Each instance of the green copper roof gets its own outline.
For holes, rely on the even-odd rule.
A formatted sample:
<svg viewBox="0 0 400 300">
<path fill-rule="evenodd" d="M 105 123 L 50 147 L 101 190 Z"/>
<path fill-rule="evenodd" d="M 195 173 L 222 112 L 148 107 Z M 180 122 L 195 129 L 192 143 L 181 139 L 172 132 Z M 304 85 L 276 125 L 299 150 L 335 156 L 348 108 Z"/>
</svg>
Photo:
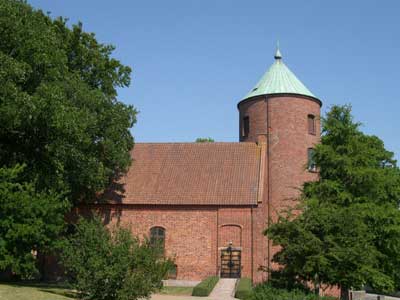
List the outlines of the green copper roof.
<svg viewBox="0 0 400 300">
<path fill-rule="evenodd" d="M 275 55 L 275 61 L 272 65 L 256 85 L 244 98 L 245 99 L 255 96 L 269 94 L 277 94 L 286 93 L 303 95 L 310 96 L 316 98 L 289 69 L 282 61 L 282 56 L 278 48 Z"/>
</svg>

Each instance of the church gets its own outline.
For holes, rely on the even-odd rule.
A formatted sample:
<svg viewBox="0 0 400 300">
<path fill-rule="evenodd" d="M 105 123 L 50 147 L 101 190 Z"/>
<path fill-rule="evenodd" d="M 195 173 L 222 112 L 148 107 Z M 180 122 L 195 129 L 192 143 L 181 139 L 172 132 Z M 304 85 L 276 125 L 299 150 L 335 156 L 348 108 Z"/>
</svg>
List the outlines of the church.
<svg viewBox="0 0 400 300">
<path fill-rule="evenodd" d="M 238 128 L 239 142 L 173 143 L 136 143 L 131 153 L 132 164 L 128 172 L 104 195 L 107 204 L 97 204 L 90 208 L 101 212 L 107 224 L 119 224 L 130 228 L 134 235 L 150 237 L 150 241 L 161 243 L 166 255 L 175 259 L 175 269 L 168 274 L 171 279 L 186 280 L 200 280 L 212 275 L 224 277 L 249 277 L 255 283 L 266 279 L 265 267 L 271 267 L 271 259 L 278 248 L 263 234 L 269 223 L 275 221 L 280 211 L 295 204 L 299 194 L 299 189 L 305 181 L 318 180 L 318 174 L 312 160 L 313 149 L 320 139 L 320 110 L 322 103 L 286 66 L 278 48 L 274 57 L 274 62 L 255 86 L 237 105 L 239 116 Z"/>
</svg>

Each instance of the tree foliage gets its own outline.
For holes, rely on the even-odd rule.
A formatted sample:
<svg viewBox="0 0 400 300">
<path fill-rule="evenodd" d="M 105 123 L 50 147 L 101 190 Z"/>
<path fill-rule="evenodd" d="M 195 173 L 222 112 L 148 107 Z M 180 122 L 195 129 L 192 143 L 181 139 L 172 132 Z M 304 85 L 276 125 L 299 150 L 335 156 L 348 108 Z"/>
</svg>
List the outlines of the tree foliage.
<svg viewBox="0 0 400 300">
<path fill-rule="evenodd" d="M 162 280 L 173 265 L 171 261 L 163 257 L 163 251 L 151 245 L 148 240 L 140 242 L 137 238 L 133 237 L 130 231 L 121 227 L 116 227 L 111 231 L 104 227 L 99 218 L 97 216 L 92 220 L 81 219 L 76 226 L 76 231 L 66 242 L 62 249 L 63 261 L 72 282 L 77 290 L 81 292 L 81 299 L 106 300 L 132 300 L 146 298 L 153 292 L 162 287 Z"/>
<path fill-rule="evenodd" d="M 25 1 L 9 0 L 0 0 L 0 165 L 12 166 L 18 163 L 26 164 L 25 173 L 41 189 L 51 188 L 56 191 L 65 192 L 71 201 L 76 202 L 90 198 L 126 170 L 130 163 L 129 151 L 133 146 L 133 139 L 129 130 L 135 122 L 136 111 L 130 107 L 117 100 L 117 88 L 129 86 L 131 69 L 112 57 L 113 46 L 101 44 L 96 39 L 94 34 L 84 32 L 81 23 L 68 28 L 67 20 L 62 18 L 52 19 L 41 11 L 33 10 Z"/>
<path fill-rule="evenodd" d="M 18 165 L 12 168 L 0 168 L 0 270 L 9 270 L 14 274 L 19 275 L 24 278 L 29 278 L 37 272 L 36 265 L 36 255 L 38 250 L 44 251 L 54 245 L 57 236 L 59 232 L 63 227 L 64 223 L 63 215 L 68 207 L 68 202 L 53 192 L 37 192 L 33 183 L 24 180 L 20 178 L 23 172 L 24 167 Z"/>
<path fill-rule="evenodd" d="M 52 19 L 41 11 L 35 10 L 24 1 L 12 0 L 0 0 L 0 196 L 0 272 L 9 268 L 15 273 L 26 276 L 35 272 L 34 254 L 38 251 L 43 251 L 54 244 L 61 229 L 67 205 L 65 199 L 74 204 L 89 200 L 127 169 L 130 163 L 130 151 L 133 146 L 133 138 L 129 130 L 135 122 L 136 111 L 133 107 L 125 105 L 117 99 L 117 88 L 129 86 L 131 69 L 112 57 L 113 46 L 101 44 L 96 39 L 94 34 L 85 32 L 80 23 L 69 27 L 65 18 Z"/>
<path fill-rule="evenodd" d="M 327 296 L 321 297 L 317 295 L 307 292 L 301 289 L 296 289 L 288 290 L 280 288 L 276 288 L 268 283 L 263 283 L 256 286 L 251 292 L 249 297 L 245 298 L 247 300 L 334 300 L 338 298 L 332 297 Z"/>
<path fill-rule="evenodd" d="M 314 159 L 320 173 L 319 181 L 305 183 L 299 207 L 303 212 L 299 215 L 291 214 L 281 215 L 276 223 L 266 230 L 266 234 L 277 244 L 281 246 L 281 250 L 272 259 L 284 267 L 282 271 L 294 280 L 335 285 L 341 286 L 343 291 L 349 288 L 360 288 L 364 285 L 369 285 L 378 290 L 388 292 L 400 286 L 400 277 L 398 271 L 400 267 L 400 213 L 399 209 L 400 191 L 400 172 L 392 153 L 386 150 L 382 141 L 377 137 L 364 134 L 359 128 L 360 124 L 353 121 L 350 106 L 334 106 L 323 120 L 323 133 L 320 144 L 315 147 Z"/>
<path fill-rule="evenodd" d="M 195 142 L 198 143 L 213 142 L 214 142 L 214 139 L 210 138 L 212 137 L 208 137 L 206 138 L 197 138 Z"/>
</svg>

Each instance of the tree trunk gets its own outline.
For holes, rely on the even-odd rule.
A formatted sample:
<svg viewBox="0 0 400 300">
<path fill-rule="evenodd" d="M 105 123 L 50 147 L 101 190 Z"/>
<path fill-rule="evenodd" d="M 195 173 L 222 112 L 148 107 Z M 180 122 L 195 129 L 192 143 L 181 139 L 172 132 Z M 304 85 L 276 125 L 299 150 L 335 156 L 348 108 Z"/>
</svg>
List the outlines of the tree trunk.
<svg viewBox="0 0 400 300">
<path fill-rule="evenodd" d="M 319 278 L 318 274 L 315 274 L 314 279 L 314 290 L 315 296 L 316 294 L 319 298 L 320 292 L 320 285 Z"/>
<path fill-rule="evenodd" d="M 346 287 L 341 286 L 340 291 L 340 300 L 349 300 L 349 289 Z"/>
</svg>

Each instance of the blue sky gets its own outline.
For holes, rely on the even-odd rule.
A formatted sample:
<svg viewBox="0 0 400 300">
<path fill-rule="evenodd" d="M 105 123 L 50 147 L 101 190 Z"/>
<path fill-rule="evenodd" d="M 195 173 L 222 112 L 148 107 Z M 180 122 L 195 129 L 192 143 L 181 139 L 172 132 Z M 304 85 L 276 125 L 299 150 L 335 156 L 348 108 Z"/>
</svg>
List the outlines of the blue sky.
<svg viewBox="0 0 400 300">
<path fill-rule="evenodd" d="M 400 159 L 400 140 L 398 132 L 400 128 L 400 0 L 372 1 L 326 1 L 314 0 L 300 1 L 170 0 L 166 1 L 98 0 L 29 0 L 30 4 L 45 11 L 50 11 L 52 16 L 64 16 L 70 18 L 70 23 L 83 22 L 84 30 L 96 33 L 97 40 L 117 46 L 114 56 L 133 68 L 131 87 L 120 90 L 119 99 L 133 105 L 140 111 L 138 122 L 132 130 L 137 142 L 193 141 L 198 137 L 212 137 L 218 141 L 238 141 L 238 115 L 236 104 L 254 85 L 272 63 L 276 43 L 279 39 L 285 63 L 310 90 L 323 101 L 323 113 L 333 104 L 351 103 L 356 120 L 363 123 L 362 129 L 383 139 L 387 148 L 396 153 L 396 158 Z"/>
</svg>

